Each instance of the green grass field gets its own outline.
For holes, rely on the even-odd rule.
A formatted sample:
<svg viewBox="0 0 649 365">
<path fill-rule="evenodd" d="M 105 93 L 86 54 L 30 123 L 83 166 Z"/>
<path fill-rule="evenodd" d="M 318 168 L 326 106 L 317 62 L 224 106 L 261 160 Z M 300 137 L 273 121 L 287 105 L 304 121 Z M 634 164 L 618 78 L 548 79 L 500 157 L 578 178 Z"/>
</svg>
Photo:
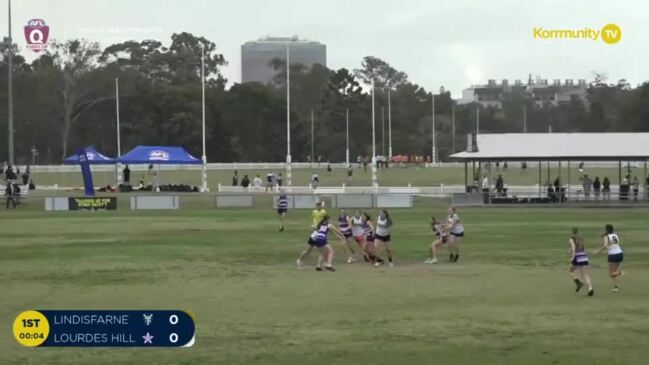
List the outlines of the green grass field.
<svg viewBox="0 0 649 365">
<path fill-rule="evenodd" d="M 278 233 L 274 212 L 268 209 L 232 210 L 183 210 L 176 212 L 87 212 L 49 213 L 23 210 L 0 213 L 0 299 L 0 364 L 517 364 L 647 364 L 649 327 L 649 224 L 649 209 L 625 209 L 477 208 L 460 210 L 467 232 L 459 264 L 443 262 L 435 266 L 423 265 L 431 234 L 426 220 L 431 214 L 444 215 L 444 205 L 418 200 L 416 209 L 391 211 L 396 223 L 393 234 L 398 266 L 375 269 L 363 264 L 343 264 L 342 250 L 337 246 L 337 273 L 316 272 L 308 265 L 299 271 L 294 264 L 308 233 L 308 211 L 290 211 L 287 232 Z M 196 346 L 184 349 L 65 349 L 20 347 L 9 330 L 16 315 L 25 309 L 135 309 L 187 309 L 194 313 L 197 323 Z M 626 254 L 621 293 L 611 293 L 604 256 L 591 257 L 596 295 L 591 298 L 576 293 L 568 275 L 567 239 L 571 225 L 580 226 L 589 252 L 597 248 L 603 225 L 610 222 L 618 228 Z"/>
<path fill-rule="evenodd" d="M 464 167 L 461 163 L 454 167 L 447 167 L 425 168 L 411 166 L 406 168 L 396 167 L 378 171 L 378 183 L 383 186 L 421 186 L 464 185 Z M 371 174 L 370 169 L 366 172 L 361 169 L 355 169 L 351 183 L 347 178 L 347 171 L 343 169 L 335 169 L 329 174 L 324 163 L 320 169 L 293 169 L 293 185 L 300 186 L 307 186 L 310 182 L 311 173 L 315 171 L 319 174 L 321 186 L 340 186 L 344 183 L 348 186 L 371 186 Z M 538 167 L 532 167 L 525 170 L 515 167 L 513 162 L 508 170 L 497 170 L 493 167 L 492 172 L 494 181 L 498 173 L 502 174 L 506 184 L 513 185 L 533 185 L 539 182 Z M 52 185 L 57 184 L 63 187 L 79 187 L 84 186 L 79 172 L 67 173 L 35 172 L 32 176 L 37 185 Z M 159 175 L 161 184 L 174 183 L 181 183 L 193 185 L 200 185 L 200 171 L 179 170 L 169 171 L 162 170 Z M 601 180 L 607 175 L 613 184 L 617 184 L 619 172 L 617 168 L 588 168 L 583 172 L 579 172 L 575 163 L 570 170 L 570 183 L 579 184 L 579 177 L 585 173 L 592 177 L 599 176 Z M 230 186 L 233 172 L 229 170 L 208 170 L 208 185 L 214 190 L 218 184 Z M 97 171 L 93 173 L 95 186 L 102 186 L 115 183 L 115 173 Z M 245 174 L 249 175 L 251 182 L 255 175 L 259 174 L 264 182 L 267 171 L 272 171 L 276 173 L 281 172 L 285 175 L 285 170 L 239 170 L 240 179 Z M 144 171 L 132 171 L 131 182 L 136 185 L 141 179 L 148 184 L 151 180 Z M 568 183 L 568 170 L 565 162 L 560 173 L 562 183 Z M 640 168 L 632 168 L 631 173 L 643 181 L 644 170 Z M 552 167 L 549 174 L 551 183 L 559 174 L 559 168 Z M 542 180 L 544 184 L 548 180 L 548 171 L 545 165 L 542 169 Z M 469 179 L 471 179 L 471 168 L 469 164 Z M 623 168 L 622 173 L 626 174 L 627 168 Z"/>
</svg>

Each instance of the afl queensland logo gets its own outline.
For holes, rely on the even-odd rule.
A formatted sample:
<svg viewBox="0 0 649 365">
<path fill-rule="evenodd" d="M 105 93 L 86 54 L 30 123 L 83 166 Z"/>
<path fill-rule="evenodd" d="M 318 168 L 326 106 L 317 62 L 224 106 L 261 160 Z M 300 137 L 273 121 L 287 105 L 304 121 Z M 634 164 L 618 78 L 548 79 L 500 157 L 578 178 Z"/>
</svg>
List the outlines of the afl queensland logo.
<svg viewBox="0 0 649 365">
<path fill-rule="evenodd" d="M 87 152 L 86 154 L 89 161 L 94 161 L 95 159 L 95 154 L 92 152 Z"/>
<path fill-rule="evenodd" d="M 156 161 L 168 161 L 170 157 L 169 153 L 165 151 L 161 150 L 154 150 L 149 152 L 149 160 Z"/>
<path fill-rule="evenodd" d="M 49 35 L 49 28 L 43 19 L 32 19 L 28 21 L 28 24 L 24 28 L 24 33 L 27 44 L 27 48 L 32 50 L 35 52 L 39 52 L 45 50 L 47 43 Z"/>
</svg>

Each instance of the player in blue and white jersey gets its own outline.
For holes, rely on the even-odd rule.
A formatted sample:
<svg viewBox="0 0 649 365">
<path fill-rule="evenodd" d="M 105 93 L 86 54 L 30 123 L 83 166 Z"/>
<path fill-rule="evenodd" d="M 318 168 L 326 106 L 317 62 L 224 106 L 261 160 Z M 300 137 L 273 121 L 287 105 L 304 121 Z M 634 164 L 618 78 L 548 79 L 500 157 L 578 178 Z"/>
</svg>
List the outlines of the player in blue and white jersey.
<svg viewBox="0 0 649 365">
<path fill-rule="evenodd" d="M 343 242 L 345 239 L 341 232 L 333 225 L 329 223 L 329 216 L 325 215 L 310 235 L 307 242 L 310 247 L 316 247 L 320 253 L 316 266 L 316 271 L 322 271 L 322 262 L 325 261 L 325 269 L 329 271 L 336 271 L 333 267 L 334 251 L 332 247 L 328 243 L 328 234 L 331 230 Z M 309 250 L 304 250 L 301 254 L 297 261 L 300 267 L 303 259 Z"/>
<path fill-rule="evenodd" d="M 345 239 L 343 244 L 343 248 L 344 248 L 348 255 L 347 263 L 349 264 L 356 261 L 355 254 L 353 247 L 353 243 L 352 224 L 351 219 L 346 213 L 345 209 L 340 209 L 338 219 L 338 227 Z"/>
<path fill-rule="evenodd" d="M 584 241 L 582 237 L 578 235 L 578 227 L 572 227 L 572 235 L 569 240 L 570 248 L 570 261 L 571 263 L 570 274 L 576 285 L 576 290 L 577 292 L 583 287 L 584 283 L 589 287 L 588 296 L 593 296 L 594 292 L 589 272 L 589 261 L 588 256 L 585 250 Z"/>
</svg>

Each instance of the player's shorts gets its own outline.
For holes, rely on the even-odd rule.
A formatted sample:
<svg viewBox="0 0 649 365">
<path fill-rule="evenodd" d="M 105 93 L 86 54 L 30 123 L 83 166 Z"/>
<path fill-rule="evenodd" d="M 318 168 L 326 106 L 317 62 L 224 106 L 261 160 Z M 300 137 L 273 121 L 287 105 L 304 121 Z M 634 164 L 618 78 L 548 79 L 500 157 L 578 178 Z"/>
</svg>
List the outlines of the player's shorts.
<svg viewBox="0 0 649 365">
<path fill-rule="evenodd" d="M 384 242 L 390 242 L 391 237 L 390 234 L 388 234 L 384 236 L 376 234 L 375 237 L 375 238 Z"/>
<path fill-rule="evenodd" d="M 341 232 L 346 239 L 352 238 L 353 236 L 352 232 L 350 231 L 352 230 L 348 230 L 346 231 L 341 231 Z"/>
<path fill-rule="evenodd" d="M 452 232 L 450 232 L 450 234 L 456 237 L 464 237 L 464 231 L 458 233 Z"/>
<path fill-rule="evenodd" d="M 364 237 L 367 242 L 374 242 L 374 234 L 367 234 L 369 235 L 365 235 Z"/>
<path fill-rule="evenodd" d="M 277 210 L 277 214 L 286 214 L 288 211 L 288 209 L 284 208 L 278 208 Z"/>
<path fill-rule="evenodd" d="M 572 263 L 573 266 L 588 266 L 589 264 L 589 260 L 587 256 L 583 255 L 584 256 L 575 256 L 577 257 L 573 258 Z"/>
<path fill-rule="evenodd" d="M 267 177 L 267 182 L 270 183 L 272 182 L 272 177 L 268 176 Z"/>
<path fill-rule="evenodd" d="M 355 240 L 358 244 L 361 244 L 364 240 L 364 236 L 360 235 L 360 236 L 358 235 L 354 235 L 356 236 L 353 236 Z"/>
<path fill-rule="evenodd" d="M 608 255 L 608 262 L 611 263 L 621 263 L 623 260 L 623 253 L 620 253 L 616 254 Z"/>
<path fill-rule="evenodd" d="M 448 241 L 448 236 L 446 235 L 441 236 L 437 235 L 435 236 L 436 240 L 441 240 L 442 244 L 446 244 Z"/>
<path fill-rule="evenodd" d="M 319 248 L 325 246 L 329 242 L 325 241 L 319 241 L 313 240 L 310 236 L 307 242 L 310 246 L 314 246 Z"/>
</svg>

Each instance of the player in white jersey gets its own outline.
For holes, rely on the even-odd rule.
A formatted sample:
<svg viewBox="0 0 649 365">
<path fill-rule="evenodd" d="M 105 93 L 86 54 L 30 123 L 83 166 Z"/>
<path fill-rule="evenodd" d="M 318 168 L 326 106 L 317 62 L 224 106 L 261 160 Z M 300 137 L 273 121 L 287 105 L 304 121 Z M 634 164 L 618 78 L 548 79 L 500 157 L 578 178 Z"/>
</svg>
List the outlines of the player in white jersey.
<svg viewBox="0 0 649 365">
<path fill-rule="evenodd" d="M 429 248 L 429 258 L 424 262 L 427 264 L 433 264 L 437 263 L 437 250 L 442 246 L 447 244 L 448 240 L 448 236 L 443 223 L 438 221 L 437 221 L 435 217 L 431 217 L 431 221 L 430 223 L 434 233 L 435 239 L 432 243 Z"/>
<path fill-rule="evenodd" d="M 618 235 L 611 224 L 606 224 L 605 229 L 606 234 L 601 235 L 604 237 L 603 242 L 603 247 L 596 252 L 597 255 L 605 250 L 608 252 L 609 275 L 613 282 L 614 286 L 612 291 L 616 292 L 619 291 L 619 278 L 623 273 L 620 267 L 624 257 L 622 249 L 620 245 L 620 239 Z"/>
<path fill-rule="evenodd" d="M 374 236 L 375 254 L 378 258 L 374 265 L 376 267 L 383 265 L 383 260 L 380 259 L 380 254 L 383 248 L 386 250 L 390 267 L 394 267 L 393 258 L 393 253 L 390 242 L 391 240 L 391 227 L 393 226 L 393 222 L 389 214 L 386 210 L 381 210 L 376 221 L 376 230 Z"/>
<path fill-rule="evenodd" d="M 370 262 L 370 259 L 366 249 L 367 242 L 365 238 L 365 218 L 360 210 L 356 210 L 350 220 L 351 228 L 351 232 L 354 239 L 360 248 L 363 255 L 363 257 L 366 262 Z"/>
<path fill-rule="evenodd" d="M 455 207 L 451 205 L 448 210 L 449 215 L 447 224 L 446 228 L 450 234 L 450 240 L 448 244 L 449 249 L 451 253 L 449 258 L 451 262 L 457 262 L 459 258 L 459 246 L 460 242 L 464 236 L 464 230 L 463 226 L 460 221 L 460 218 Z"/>
</svg>

